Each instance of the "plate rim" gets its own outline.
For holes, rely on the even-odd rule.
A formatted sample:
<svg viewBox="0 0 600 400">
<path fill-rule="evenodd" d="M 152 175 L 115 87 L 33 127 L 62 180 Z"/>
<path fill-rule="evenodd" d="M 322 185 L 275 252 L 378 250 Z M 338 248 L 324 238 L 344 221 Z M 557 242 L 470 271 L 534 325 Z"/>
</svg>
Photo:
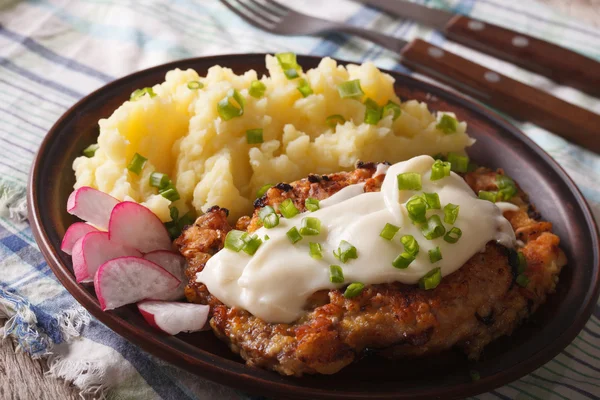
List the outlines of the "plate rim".
<svg viewBox="0 0 600 400">
<path fill-rule="evenodd" d="M 100 93 L 147 74 L 162 70 L 170 70 L 187 63 L 201 62 L 205 63 L 216 60 L 225 67 L 228 60 L 265 56 L 271 53 L 235 53 L 182 59 L 144 69 L 119 78 L 95 90 L 75 103 L 54 123 L 43 139 L 31 167 L 27 187 L 27 201 L 30 225 L 36 242 L 54 274 L 69 293 L 87 310 L 111 330 L 150 353 L 198 375 L 229 386 L 265 394 L 316 396 L 323 398 L 338 398 L 342 393 L 309 387 L 302 387 L 301 393 L 293 394 L 299 387 L 282 382 L 268 380 L 239 371 L 251 367 L 206 352 L 176 337 L 166 339 L 181 342 L 177 348 L 170 347 L 162 340 L 158 340 L 159 334 L 147 336 L 136 333 L 136 327 L 112 312 L 105 312 L 100 309 L 95 298 L 75 281 L 67 266 L 62 263 L 58 254 L 59 249 L 54 248 L 42 224 L 38 200 L 37 177 L 40 173 L 42 156 L 65 121 L 81 106 Z M 541 349 L 525 362 L 518 364 L 513 368 L 482 378 L 476 382 L 431 388 L 425 393 L 409 393 L 410 398 L 427 398 L 435 396 L 467 396 L 489 391 L 526 375 L 548 362 L 573 341 L 590 318 L 600 293 L 600 263 L 599 248 L 600 236 L 597 224 L 587 202 L 575 183 L 562 167 L 547 153 L 519 129 L 503 117 L 492 110 L 456 91 L 450 91 L 438 84 L 422 80 L 404 73 L 379 68 L 382 72 L 414 81 L 430 93 L 449 93 L 461 106 L 481 114 L 518 137 L 550 167 L 564 181 L 576 200 L 578 206 L 585 218 L 586 226 L 592 235 L 595 278 L 586 291 L 585 305 L 578 314 L 576 319 L 551 345 Z M 345 398 L 358 399 L 384 399 L 399 398 L 399 393 L 386 393 L 344 392 Z M 189 347 L 198 350 L 194 363 L 189 362 L 181 347 Z M 298 54 L 298 58 L 317 61 L 325 57 Z M 339 64 L 353 64 L 356 62 L 333 58 Z"/>
</svg>

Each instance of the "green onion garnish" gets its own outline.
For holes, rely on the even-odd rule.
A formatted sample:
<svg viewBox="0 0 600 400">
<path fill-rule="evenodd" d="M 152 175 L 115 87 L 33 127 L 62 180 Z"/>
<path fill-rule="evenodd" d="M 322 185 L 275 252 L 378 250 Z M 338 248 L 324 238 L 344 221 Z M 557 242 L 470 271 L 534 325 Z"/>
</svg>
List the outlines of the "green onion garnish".
<svg viewBox="0 0 600 400">
<path fill-rule="evenodd" d="M 451 163 L 447 162 L 437 159 L 432 166 L 430 180 L 433 181 L 438 180 L 450 175 L 451 167 Z"/>
<path fill-rule="evenodd" d="M 138 175 L 140 174 L 148 159 L 144 157 L 137 153 L 135 153 L 132 159 L 126 168 L 130 171 Z"/>
<path fill-rule="evenodd" d="M 367 98 L 364 103 L 366 108 L 365 110 L 364 123 L 371 125 L 375 125 L 381 120 L 382 114 L 382 109 L 373 99 Z"/>
<path fill-rule="evenodd" d="M 431 240 L 435 239 L 444 235 L 446 231 L 444 226 L 439 216 L 437 215 L 432 215 L 427 221 L 427 223 L 420 227 L 423 234 L 426 239 Z"/>
<path fill-rule="evenodd" d="M 427 290 L 433 289 L 437 287 L 441 281 L 442 277 L 441 270 L 438 266 L 430 271 L 419 280 L 419 288 Z"/>
<path fill-rule="evenodd" d="M 250 87 L 248 91 L 249 95 L 255 98 L 259 98 L 263 97 L 266 90 L 266 85 L 260 81 L 256 80 L 255 80 L 251 82 Z"/>
<path fill-rule="evenodd" d="M 195 215 L 192 211 L 188 211 L 185 215 L 180 218 L 179 217 L 178 224 L 179 228 L 182 229 L 186 226 L 193 224 L 193 223 L 195 219 Z M 171 207 L 174 208 L 176 207 Z"/>
<path fill-rule="evenodd" d="M 519 274 L 520 274 L 524 273 L 527 268 L 527 261 L 523 253 L 519 251 L 518 254 L 518 258 L 519 264 L 517 270 Z"/>
<path fill-rule="evenodd" d="M 401 114 L 401 110 L 400 106 L 396 103 L 395 103 L 390 100 L 383 108 L 382 115 L 384 117 L 388 115 L 390 114 L 388 113 L 393 113 L 393 117 L 392 120 L 395 121 Z"/>
<path fill-rule="evenodd" d="M 264 236 L 264 241 L 267 241 L 271 238 L 267 235 Z"/>
<path fill-rule="evenodd" d="M 278 61 L 284 72 L 285 76 L 289 79 L 294 79 L 299 76 L 297 70 L 301 68 L 297 62 L 296 54 L 289 52 L 286 53 L 279 53 L 275 54 Z"/>
<path fill-rule="evenodd" d="M 156 95 L 152 87 L 145 87 L 147 88 L 139 89 L 135 90 L 131 95 L 129 100 L 134 101 L 146 94 L 151 98 L 155 97 Z"/>
<path fill-rule="evenodd" d="M 421 181 L 421 175 L 417 173 L 408 172 L 408 173 L 397 174 L 398 190 L 421 190 L 422 186 Z"/>
<path fill-rule="evenodd" d="M 335 283 L 343 283 L 344 281 L 344 277 L 343 272 L 341 267 L 337 265 L 330 265 L 330 282 Z"/>
<path fill-rule="evenodd" d="M 448 162 L 450 162 L 452 171 L 461 173 L 465 173 L 468 171 L 469 157 L 467 156 L 462 156 L 458 154 L 454 153 L 448 153 Z"/>
<path fill-rule="evenodd" d="M 416 223 L 421 223 L 426 222 L 426 215 L 427 205 L 425 201 L 422 197 L 418 196 L 414 196 L 406 203 L 406 207 L 408 214 L 409 218 Z"/>
<path fill-rule="evenodd" d="M 342 83 L 338 85 L 338 92 L 341 98 L 348 98 L 361 99 L 364 94 L 360 84 L 360 80 L 356 79 Z"/>
<path fill-rule="evenodd" d="M 263 226 L 268 229 L 274 228 L 274 227 L 278 226 L 279 222 L 279 215 L 275 213 L 271 214 L 270 214 L 264 218 L 263 222 Z"/>
<path fill-rule="evenodd" d="M 474 370 L 470 370 L 469 373 L 472 381 L 476 381 L 480 380 L 480 373 L 478 371 Z"/>
<path fill-rule="evenodd" d="M 150 176 L 149 180 L 150 186 L 155 187 L 160 189 L 164 188 L 169 185 L 170 181 L 171 182 L 169 177 L 165 174 L 158 172 L 153 172 Z"/>
<path fill-rule="evenodd" d="M 321 229 L 321 222 L 318 218 L 310 217 L 304 217 L 301 222 L 300 234 L 304 236 L 314 236 L 319 234 Z"/>
<path fill-rule="evenodd" d="M 448 223 L 449 224 L 454 224 L 459 214 L 460 206 L 450 203 L 448 203 L 444 208 L 444 222 Z"/>
<path fill-rule="evenodd" d="M 99 146 L 98 144 L 92 144 L 84 149 L 83 152 L 82 152 L 84 156 L 90 158 L 94 156 Z"/>
<path fill-rule="evenodd" d="M 457 131 L 458 125 L 458 121 L 454 118 L 446 114 L 444 114 L 436 126 L 436 130 L 437 129 L 447 134 L 455 133 Z"/>
<path fill-rule="evenodd" d="M 504 175 L 496 174 L 496 184 L 498 188 L 498 200 L 509 200 L 517 194 L 518 192 L 515 182 L 508 176 Z"/>
<path fill-rule="evenodd" d="M 275 212 L 274 208 L 271 206 L 266 206 L 262 208 L 261 208 L 258 214 L 259 219 L 263 222 L 264 218 L 271 214 L 274 214 Z"/>
<path fill-rule="evenodd" d="M 456 227 L 453 227 L 445 234 L 444 239 L 445 241 L 452 244 L 456 243 L 460 238 L 462 236 L 462 232 L 460 228 Z"/>
<path fill-rule="evenodd" d="M 258 144 L 263 143 L 263 130 L 262 128 L 259 128 L 255 129 L 251 129 L 246 131 L 246 136 L 248 145 L 249 144 Z"/>
<path fill-rule="evenodd" d="M 516 281 L 517 284 L 522 287 L 527 287 L 530 281 L 528 277 L 526 275 L 522 274 L 521 274 L 517 276 Z"/>
<path fill-rule="evenodd" d="M 270 188 L 274 186 L 273 184 L 264 184 L 257 192 L 257 198 L 259 198 L 263 196 Z"/>
<path fill-rule="evenodd" d="M 181 233 L 181 229 L 180 229 L 175 221 L 169 221 L 165 223 L 164 224 L 165 228 L 166 228 L 169 235 L 172 239 L 179 237 Z"/>
<path fill-rule="evenodd" d="M 441 153 L 437 153 L 431 157 L 435 160 L 445 161 L 445 156 Z"/>
<path fill-rule="evenodd" d="M 187 83 L 187 87 L 191 90 L 195 90 L 202 89 L 204 86 L 201 82 L 197 81 L 191 81 Z"/>
<path fill-rule="evenodd" d="M 179 212 L 178 208 L 173 206 L 169 208 L 171 220 L 177 222 L 179 218 Z"/>
<path fill-rule="evenodd" d="M 247 238 L 249 237 L 249 234 L 246 232 L 238 230 L 232 230 L 227 233 L 224 244 L 224 248 L 237 252 L 238 252 L 245 246 Z"/>
<path fill-rule="evenodd" d="M 400 269 L 405 269 L 415 260 L 415 256 L 412 255 L 406 252 L 404 252 L 400 254 L 393 260 L 392 264 L 395 268 Z"/>
<path fill-rule="evenodd" d="M 217 103 L 217 111 L 220 117 L 225 121 L 229 120 L 236 117 L 242 116 L 244 112 L 244 100 L 240 93 L 235 89 L 230 89 L 227 93 L 226 97 Z"/>
<path fill-rule="evenodd" d="M 441 206 L 438 193 L 433 192 L 435 193 L 423 193 L 424 198 L 427 204 L 429 209 L 439 209 L 442 207 Z"/>
<path fill-rule="evenodd" d="M 306 97 L 314 93 L 308 82 L 304 79 L 301 79 L 297 88 L 297 90 L 301 93 L 303 97 Z"/>
<path fill-rule="evenodd" d="M 176 201 L 180 199 L 180 195 L 175 187 L 171 185 L 163 190 L 159 190 L 159 194 L 163 197 L 171 201 Z"/>
<path fill-rule="evenodd" d="M 319 200 L 315 198 L 310 197 L 305 200 L 305 208 L 310 211 L 312 212 L 316 211 L 320 209 L 320 205 Z"/>
<path fill-rule="evenodd" d="M 480 190 L 478 193 L 478 195 L 479 199 L 486 200 L 495 203 L 497 200 L 497 192 L 493 191 L 486 191 Z"/>
<path fill-rule="evenodd" d="M 431 263 L 435 263 L 441 260 L 442 259 L 442 255 L 439 247 L 435 247 L 434 249 L 428 251 L 429 257 Z"/>
<path fill-rule="evenodd" d="M 313 242 L 309 242 L 309 253 L 312 258 L 320 260 L 323 256 L 322 255 L 322 248 L 321 244 Z"/>
<path fill-rule="evenodd" d="M 404 252 L 408 254 L 416 257 L 419 252 L 419 247 L 418 243 L 414 237 L 415 236 L 409 235 L 404 235 L 406 236 L 402 236 L 400 240 L 404 247 Z"/>
<path fill-rule="evenodd" d="M 389 223 L 386 223 L 386 224 L 380 233 L 380 237 L 381 237 L 387 240 L 392 240 L 395 235 L 399 231 L 400 227 L 394 225 Z"/>
<path fill-rule="evenodd" d="M 242 250 L 249 255 L 254 255 L 260 246 L 263 242 L 262 239 L 258 238 L 257 235 L 252 235 L 252 237 L 248 238 L 245 243 L 244 248 L 243 246 Z"/>
<path fill-rule="evenodd" d="M 286 234 L 286 235 L 290 241 L 294 244 L 302 239 L 302 237 L 300 233 L 298 231 L 296 227 L 293 227 L 287 231 Z"/>
<path fill-rule="evenodd" d="M 294 79 L 299 77 L 298 71 L 294 68 L 290 68 L 286 70 L 284 70 L 284 74 L 289 80 Z"/>
<path fill-rule="evenodd" d="M 326 118 L 326 123 L 330 128 L 334 128 L 339 124 L 343 124 L 347 121 L 345 119 L 342 115 L 336 114 L 330 116 Z"/>
<path fill-rule="evenodd" d="M 340 244 L 337 250 L 333 252 L 334 256 L 342 262 L 346 264 L 348 260 L 353 259 L 358 259 L 357 251 L 356 247 L 344 240 L 341 240 Z"/>
<path fill-rule="evenodd" d="M 350 284 L 346 289 L 343 296 L 346 298 L 353 298 L 359 295 L 360 295 L 363 290 L 365 285 L 364 284 L 359 282 L 357 282 Z"/>
<path fill-rule="evenodd" d="M 286 218 L 291 218 L 295 216 L 299 213 L 299 211 L 295 206 L 292 200 L 290 199 L 286 199 L 280 204 L 279 209 L 282 215 Z"/>
</svg>

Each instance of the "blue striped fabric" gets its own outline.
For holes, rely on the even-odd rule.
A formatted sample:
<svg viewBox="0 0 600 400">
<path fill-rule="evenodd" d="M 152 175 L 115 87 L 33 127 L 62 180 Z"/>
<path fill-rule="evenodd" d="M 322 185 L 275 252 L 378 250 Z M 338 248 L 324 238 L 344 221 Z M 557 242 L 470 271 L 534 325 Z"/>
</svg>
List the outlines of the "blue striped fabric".
<svg viewBox="0 0 600 400">
<path fill-rule="evenodd" d="M 84 95 L 116 78 L 140 69 L 181 58 L 226 53 L 291 51 L 299 53 L 338 57 L 358 62 L 373 61 L 382 68 L 408 72 L 391 52 L 356 38 L 333 34 L 322 37 L 279 37 L 252 28 L 215 0 L 153 0 L 141 2 L 133 0 L 81 0 L 74 2 L 55 0 L 0 1 L 0 316 L 10 317 L 0 332 L 15 339 L 20 348 L 34 356 L 50 356 L 53 375 L 69 378 L 86 393 L 106 392 L 109 398 L 218 399 L 252 398 L 239 392 L 195 377 L 149 355 L 89 317 L 57 281 L 36 246 L 26 219 L 24 197 L 27 175 L 36 150 L 47 131 L 62 113 Z M 574 342 L 553 360 L 529 375 L 475 399 L 596 399 L 600 397 L 600 306 L 596 306 L 592 317 Z M 600 31 L 584 25 L 534 1 L 476 0 L 418 0 L 423 3 L 473 16 L 547 39 L 600 60 Z M 300 10 L 378 30 L 402 38 L 421 37 L 511 76 L 542 87 L 567 100 L 600 113 L 600 102 L 570 88 L 557 86 L 543 78 L 446 41 L 442 36 L 411 21 L 393 18 L 376 10 L 343 0 L 328 2 L 308 0 L 297 5 Z M 563 166 L 585 194 L 596 216 L 600 216 L 600 157 L 570 144 L 550 133 L 525 122 L 519 126 Z M 87 362 L 88 373 L 74 367 L 79 362 Z"/>
</svg>

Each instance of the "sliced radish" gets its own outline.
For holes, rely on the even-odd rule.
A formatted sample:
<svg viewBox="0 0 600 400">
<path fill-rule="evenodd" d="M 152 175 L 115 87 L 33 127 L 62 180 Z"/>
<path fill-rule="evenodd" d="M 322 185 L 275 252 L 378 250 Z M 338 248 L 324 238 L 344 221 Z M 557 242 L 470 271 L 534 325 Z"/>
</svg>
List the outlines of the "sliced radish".
<svg viewBox="0 0 600 400">
<path fill-rule="evenodd" d="M 90 232 L 95 232 L 99 231 L 93 226 L 83 222 L 76 222 L 71 225 L 67 230 L 63 238 L 61 246 L 61 250 L 66 253 L 70 255 L 72 254 L 72 250 L 75 243 L 85 235 Z"/>
<path fill-rule="evenodd" d="M 125 201 L 118 204 L 113 208 L 110 218 L 109 226 L 110 238 L 113 242 L 137 249 L 143 253 L 148 253 L 157 250 L 170 250 L 172 246 L 169 235 L 165 227 L 159 218 L 147 208 L 137 203 Z"/>
<path fill-rule="evenodd" d="M 209 306 L 205 305 L 188 303 L 156 301 L 144 301 L 137 304 L 138 308 L 142 315 L 150 325 L 168 334 L 173 335 L 182 332 L 192 332 L 202 330 L 205 326 L 208 318 Z"/>
<path fill-rule="evenodd" d="M 115 243 L 110 240 L 108 232 L 95 231 L 87 233 L 83 238 L 76 242 L 72 254 L 73 268 L 77 282 L 91 282 L 98 268 L 107 261 L 115 258 L 127 256 L 141 257 L 142 255 L 139 251 L 133 248 L 125 246 L 119 243 Z"/>
<path fill-rule="evenodd" d="M 81 187 L 70 194 L 67 204 L 67 211 L 71 214 L 76 216 L 92 224 L 100 229 L 107 231 L 112 210 L 120 201 L 115 198 L 91 187 Z"/>
<path fill-rule="evenodd" d="M 180 284 L 180 280 L 153 262 L 137 257 L 122 257 L 110 260 L 100 266 L 94 278 L 94 287 L 102 309 L 107 310 L 112 309 L 152 297 L 155 293 L 163 293 L 175 288 Z"/>
<path fill-rule="evenodd" d="M 159 265 L 179 279 L 181 280 L 181 283 L 176 289 L 163 294 L 159 294 L 151 297 L 154 299 L 163 300 L 176 300 L 184 298 L 184 289 L 187 283 L 187 278 L 185 275 L 185 268 L 186 262 L 184 257 L 179 254 L 170 251 L 162 250 L 158 250 L 146 254 L 142 257 Z"/>
</svg>

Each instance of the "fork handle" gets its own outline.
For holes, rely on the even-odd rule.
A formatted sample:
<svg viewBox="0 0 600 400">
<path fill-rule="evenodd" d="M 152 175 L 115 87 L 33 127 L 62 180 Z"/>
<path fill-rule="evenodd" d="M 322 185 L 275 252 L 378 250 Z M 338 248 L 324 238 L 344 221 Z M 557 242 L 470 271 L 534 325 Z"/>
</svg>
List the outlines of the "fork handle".
<svg viewBox="0 0 600 400">
<path fill-rule="evenodd" d="M 573 142 L 600 154 L 600 115 L 594 113 L 562 100 L 536 88 L 527 85 L 449 52 L 422 40 L 416 38 L 401 51 L 402 63 L 415 70 L 452 86 L 456 87 L 483 102 L 520 120 L 532 122 Z"/>
</svg>

